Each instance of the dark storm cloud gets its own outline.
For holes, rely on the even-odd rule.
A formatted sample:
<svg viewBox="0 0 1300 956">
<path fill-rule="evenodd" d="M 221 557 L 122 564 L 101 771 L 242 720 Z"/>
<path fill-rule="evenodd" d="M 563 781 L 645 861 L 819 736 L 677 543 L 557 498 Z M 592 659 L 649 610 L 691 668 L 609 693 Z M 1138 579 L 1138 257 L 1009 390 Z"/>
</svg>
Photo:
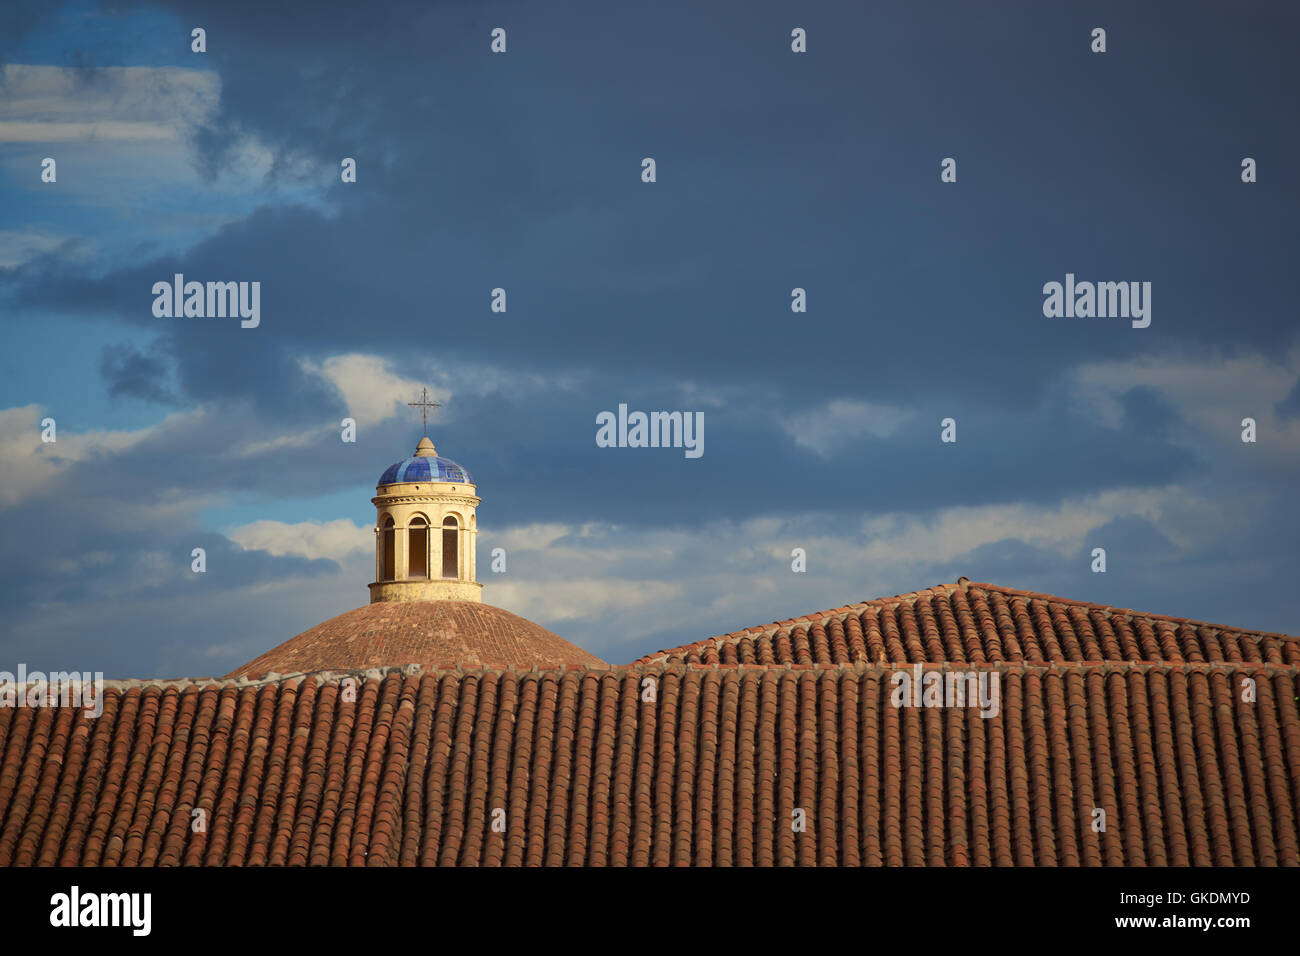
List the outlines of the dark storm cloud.
<svg viewBox="0 0 1300 956">
<path fill-rule="evenodd" d="M 129 346 L 110 346 L 103 349 L 100 370 L 112 397 L 136 398 L 162 405 L 177 405 L 178 400 L 169 387 L 167 380 L 170 366 L 165 355 L 149 352 Z"/>
<path fill-rule="evenodd" d="M 1069 380 L 1079 364 L 1177 354 L 1192 361 L 1229 352 L 1277 354 L 1296 341 L 1290 268 L 1300 196 L 1285 164 L 1297 147 L 1292 98 L 1278 92 L 1300 88 L 1293 8 L 1251 6 L 1249 32 L 1211 4 L 1099 5 L 1086 19 L 1056 9 L 891 3 L 796 11 L 785 3 L 714 3 L 613 9 L 609 4 L 153 4 L 176 13 L 178 62 L 220 74 L 221 112 L 193 138 L 195 165 L 213 182 L 242 175 L 249 143 L 272 152 L 271 182 L 318 187 L 320 204 L 274 201 L 171 254 L 146 245 L 108 269 L 67 247 L 0 274 L 0 291 L 19 311 L 96 318 L 134 341 L 110 344 L 100 365 L 110 394 L 206 412 L 94 464 L 94 492 L 70 511 L 53 503 L 85 491 L 71 473 L 16 510 L 0 559 L 6 581 L 0 602 L 31 620 L 44 600 L 85 607 L 119 594 L 142 603 L 114 617 L 114 633 L 143 647 L 139 609 L 178 590 L 149 580 L 159 553 L 186 575 L 191 547 L 209 546 L 209 574 L 185 579 L 197 599 L 274 580 L 322 579 L 336 565 L 241 551 L 185 512 L 131 526 L 113 519 L 146 503 L 240 495 L 265 501 L 371 486 L 384 465 L 411 450 L 414 418 L 362 428 L 357 446 L 337 440 L 346 403 L 300 362 L 354 351 L 385 356 L 408 379 L 443 373 L 454 386 L 454 410 L 433 431 L 440 450 L 473 471 L 496 525 L 607 520 L 639 530 L 807 510 L 842 532 L 843 517 L 1017 502 L 1045 503 L 1097 491 L 1187 483 L 1233 508 L 1239 485 L 1218 481 L 1212 446 L 1155 390 L 1119 391 L 1120 422 L 1108 424 L 1071 400 Z M 1251 596 L 1286 584 L 1298 522 L 1283 476 L 1270 476 L 1275 521 L 1244 520 L 1213 554 L 1183 555 L 1146 519 L 1122 518 L 1103 528 L 1112 572 L 1009 537 L 888 585 L 901 592 L 963 575 L 1112 603 L 1295 629 Z M 595 414 L 623 402 L 635 409 L 703 409 L 706 454 L 595 447 Z M 1152 324 L 1043 317 L 1041 286 L 1073 272 L 1080 280 L 1150 280 L 1154 289 Z M 261 281 L 262 324 L 248 331 L 229 319 L 155 319 L 151 286 L 180 272 L 193 281 Z M 822 456 L 787 425 L 838 398 L 886 404 L 913 414 L 887 437 L 845 434 Z M 804 593 L 776 592 L 754 620 L 698 619 L 691 628 L 724 630 L 807 610 Z M 235 610 L 186 634 L 199 644 L 223 641 Z M 191 213 L 222 213 L 220 191 L 193 190 Z M 1093 19 L 1109 27 L 1111 53 L 1086 52 Z M 811 53 L 794 58 L 787 42 L 795 23 L 808 27 Z M 208 30 L 208 54 L 188 55 L 188 24 Z M 489 55 L 488 30 L 507 27 L 511 52 Z M 1239 182 L 1242 156 L 1260 159 L 1260 183 Z M 21 542 L 40 537 L 54 544 L 33 566 Z M 958 158 L 958 184 L 938 183 L 940 158 Z M 338 182 L 342 157 L 358 159 L 358 183 Z M 957 418 L 958 444 L 939 442 L 939 420 Z M 658 160 L 658 183 L 639 182 L 641 157 Z M 490 289 L 508 290 L 509 312 L 488 311 Z M 696 630 L 658 635 L 656 647 L 700 638 Z M 807 289 L 809 313 L 790 312 L 790 290 Z M 490 369 L 492 382 L 467 382 L 467 368 Z"/>
<path fill-rule="evenodd" d="M 0 3 L 0 69 L 8 62 L 13 51 L 18 48 L 29 33 L 42 19 L 50 15 L 55 8 L 43 3 Z"/>
<path fill-rule="evenodd" d="M 1276 406 L 1277 412 L 1282 416 L 1289 418 L 1300 417 L 1300 383 L 1299 381 L 1285 399 Z"/>
<path fill-rule="evenodd" d="M 0 607 L 5 612 L 6 630 L 12 629 L 25 611 L 54 604 L 79 605 L 174 596 L 178 585 L 197 595 L 213 591 L 236 592 L 259 582 L 325 574 L 338 569 L 334 561 L 272 556 L 262 551 L 244 551 L 222 536 L 193 527 L 185 513 L 176 524 L 166 520 L 177 512 L 167 509 L 151 518 L 148 508 L 133 508 L 130 520 L 125 521 L 120 497 L 102 494 L 82 480 L 82 496 L 42 496 L 25 501 L 23 507 L 2 511 L 7 531 L 0 544 L 0 573 L 6 581 L 27 581 L 26 587 L 0 589 Z M 199 574 L 191 569 L 193 548 L 205 548 L 208 571 Z"/>
<path fill-rule="evenodd" d="M 160 260 L 80 286 L 69 275 L 33 280 L 25 301 L 65 306 L 110 302 L 120 316 L 148 321 L 146 283 L 177 270 L 198 277 L 262 277 L 267 321 L 256 346 L 266 351 L 354 348 L 372 343 L 370 319 L 381 316 L 388 336 L 416 350 L 451 349 L 510 367 L 548 369 L 558 363 L 622 367 L 727 384 L 779 375 L 779 398 L 849 395 L 906 402 L 920 394 L 1007 405 L 1033 400 L 1074 362 L 1193 342 L 1272 343 L 1293 332 L 1273 251 L 1288 237 L 1296 187 L 1274 182 L 1244 197 L 1234 168 L 1244 147 L 1295 145 L 1293 129 L 1243 129 L 1234 101 L 1259 95 L 1245 68 L 1259 52 L 1224 34 L 1213 60 L 1221 83 L 1153 84 L 1147 71 L 1203 57 L 1195 14 L 1172 28 L 1153 14 L 1114 14 L 1120 50 L 1140 38 L 1143 56 L 1111 55 L 1103 72 L 1085 55 L 1063 61 L 1057 44 L 1025 42 L 1031 27 L 1047 36 L 1066 27 L 1044 12 L 1017 28 L 973 10 L 952 9 L 915 38 L 940 59 L 922 76 L 905 44 L 872 42 L 881 21 L 897 33 L 918 27 L 902 9 L 840 13 L 815 36 L 815 55 L 793 63 L 784 53 L 789 15 L 782 7 L 746 5 L 721 33 L 686 8 L 637 19 L 635 44 L 620 16 L 588 21 L 537 8 L 403 5 L 299 9 L 262 4 L 178 5 L 182 20 L 207 23 L 210 64 L 222 72 L 222 113 L 199 142 L 201 159 L 217 170 L 246 133 L 278 152 L 315 159 L 338 215 L 266 209 L 175 259 Z M 1137 332 L 1116 321 L 1044 319 L 1040 286 L 1069 272 L 1083 278 L 1152 280 L 1156 289 L 1152 330 Z M 226 335 L 187 345 L 190 328 L 174 329 L 185 385 L 211 398 L 248 344 Z M 512 28 L 511 53 L 489 56 L 486 30 L 500 19 Z M 1214 222 L 1190 244 L 1170 232 L 1173 216 Z M 957 186 L 938 184 L 938 158 L 954 153 L 962 164 Z M 487 291 L 501 284 L 512 295 L 509 313 L 489 314 Z M 642 155 L 658 157 L 661 181 L 648 187 L 637 180 Z M 791 287 L 809 289 L 810 313 L 794 316 L 787 307 Z M 360 162 L 355 188 L 336 181 L 343 155 Z M 1077 114 L 1083 100 L 1107 104 L 1104 116 Z M 1224 328 L 1226 311 L 1248 312 L 1250 319 Z"/>
</svg>

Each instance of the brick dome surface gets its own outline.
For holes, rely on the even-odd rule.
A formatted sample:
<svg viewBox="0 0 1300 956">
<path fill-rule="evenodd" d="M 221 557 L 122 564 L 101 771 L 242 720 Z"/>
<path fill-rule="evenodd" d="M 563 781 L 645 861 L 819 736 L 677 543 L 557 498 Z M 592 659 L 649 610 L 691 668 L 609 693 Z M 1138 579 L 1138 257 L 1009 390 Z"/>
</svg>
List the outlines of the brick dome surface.
<svg viewBox="0 0 1300 956">
<path fill-rule="evenodd" d="M 287 674 L 362 669 L 418 664 L 428 667 L 449 667 L 486 664 L 509 667 L 554 667 L 569 664 L 603 666 L 605 662 L 539 625 L 500 608 L 476 602 L 439 600 L 435 601 L 377 602 L 351 610 L 296 636 L 232 672 L 227 677 L 260 678 L 270 673 Z"/>
</svg>

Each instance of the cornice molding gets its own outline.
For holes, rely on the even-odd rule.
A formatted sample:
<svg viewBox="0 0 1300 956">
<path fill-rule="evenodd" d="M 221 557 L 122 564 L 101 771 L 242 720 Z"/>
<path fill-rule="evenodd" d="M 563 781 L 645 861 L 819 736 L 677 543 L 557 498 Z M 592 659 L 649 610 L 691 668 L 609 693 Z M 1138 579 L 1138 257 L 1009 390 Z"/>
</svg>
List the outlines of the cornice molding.
<svg viewBox="0 0 1300 956">
<path fill-rule="evenodd" d="M 417 493 L 418 494 L 383 496 L 377 496 L 371 499 L 372 504 L 378 507 L 384 504 L 401 504 L 434 502 L 441 503 L 469 504 L 475 507 L 483 500 L 476 496 L 454 494 L 428 495 Z"/>
</svg>

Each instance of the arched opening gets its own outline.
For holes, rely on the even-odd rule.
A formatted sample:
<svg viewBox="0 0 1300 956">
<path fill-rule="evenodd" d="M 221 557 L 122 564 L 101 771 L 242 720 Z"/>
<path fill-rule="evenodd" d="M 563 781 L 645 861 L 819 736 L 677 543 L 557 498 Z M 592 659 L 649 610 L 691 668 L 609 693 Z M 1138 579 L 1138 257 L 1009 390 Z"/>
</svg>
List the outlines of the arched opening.
<svg viewBox="0 0 1300 956">
<path fill-rule="evenodd" d="M 458 524 L 455 516 L 448 516 L 443 520 L 442 557 L 442 578 L 458 579 Z"/>
<path fill-rule="evenodd" d="M 430 578 L 429 567 L 429 524 L 425 518 L 417 515 L 411 519 L 408 531 L 409 558 L 408 563 L 408 578 Z"/>
<path fill-rule="evenodd" d="M 396 539 L 394 521 L 391 516 L 386 516 L 381 526 L 381 580 L 393 580 L 395 576 L 396 556 Z"/>
</svg>

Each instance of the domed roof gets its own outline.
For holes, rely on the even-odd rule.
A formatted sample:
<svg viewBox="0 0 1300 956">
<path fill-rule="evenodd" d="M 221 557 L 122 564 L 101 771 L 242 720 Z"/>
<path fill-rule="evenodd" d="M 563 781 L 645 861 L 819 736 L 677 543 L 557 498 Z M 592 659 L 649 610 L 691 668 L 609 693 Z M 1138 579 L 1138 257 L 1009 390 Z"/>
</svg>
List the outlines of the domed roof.
<svg viewBox="0 0 1300 956">
<path fill-rule="evenodd" d="M 473 484 L 472 477 L 464 467 L 449 459 L 437 456 L 435 447 L 428 437 L 423 437 L 420 442 L 414 455 L 390 465 L 381 476 L 377 484 L 381 486 L 389 484 L 405 482 L 443 482 L 465 484 Z"/>
<path fill-rule="evenodd" d="M 394 483 L 423 481 L 434 482 L 448 482 L 466 484 L 472 484 L 472 478 L 465 468 L 452 460 L 440 457 L 412 457 L 404 459 L 389 466 L 378 481 L 378 485 L 385 485 Z"/>
<path fill-rule="evenodd" d="M 290 674 L 419 664 L 428 667 L 454 667 L 458 665 L 482 665 L 551 667 L 572 664 L 603 666 L 603 661 L 537 624 L 502 609 L 477 602 L 440 600 L 372 603 L 344 613 L 289 640 L 225 676 L 257 678 L 269 673 Z"/>
</svg>

